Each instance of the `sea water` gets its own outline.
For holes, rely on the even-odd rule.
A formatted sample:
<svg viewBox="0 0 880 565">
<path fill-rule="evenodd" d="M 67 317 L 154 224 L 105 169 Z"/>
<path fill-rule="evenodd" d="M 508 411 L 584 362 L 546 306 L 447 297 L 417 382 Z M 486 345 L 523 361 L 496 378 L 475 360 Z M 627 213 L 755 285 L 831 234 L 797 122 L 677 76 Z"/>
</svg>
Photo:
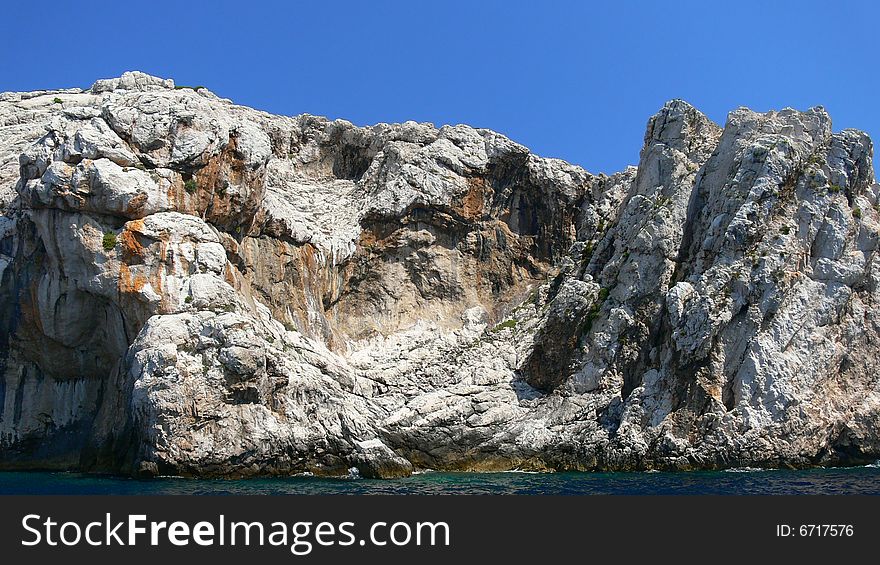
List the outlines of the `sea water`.
<svg viewBox="0 0 880 565">
<path fill-rule="evenodd" d="M 526 495 L 657 494 L 682 494 L 687 495 L 720 494 L 760 495 L 767 494 L 880 494 L 880 464 L 861 467 L 796 470 L 733 469 L 725 471 L 597 473 L 455 473 L 425 472 L 405 478 L 390 480 L 373 480 L 354 477 L 333 479 L 304 476 L 236 480 L 167 478 L 145 480 L 56 472 L 0 472 L 0 494 L 117 494 L 121 495 L 164 494 L 240 495 L 263 494 L 289 495 L 306 494 L 522 494 Z"/>
</svg>

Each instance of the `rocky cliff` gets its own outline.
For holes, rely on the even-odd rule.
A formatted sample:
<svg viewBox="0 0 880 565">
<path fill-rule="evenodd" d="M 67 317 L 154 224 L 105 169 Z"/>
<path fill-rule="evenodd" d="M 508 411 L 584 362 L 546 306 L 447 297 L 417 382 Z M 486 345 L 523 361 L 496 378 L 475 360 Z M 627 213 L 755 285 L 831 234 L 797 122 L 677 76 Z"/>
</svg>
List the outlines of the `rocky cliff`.
<svg viewBox="0 0 880 565">
<path fill-rule="evenodd" d="M 426 468 L 459 470 L 670 469 L 857 464 L 880 458 L 880 299 L 878 185 L 874 183 L 871 140 L 858 130 L 834 132 L 823 108 L 756 113 L 744 108 L 733 111 L 722 129 L 684 101 L 669 101 L 648 123 L 639 165 L 611 176 L 594 175 L 559 160 L 542 158 L 491 130 L 413 123 L 366 127 L 310 116 L 280 117 L 236 105 L 209 92 L 134 72 L 81 89 L 0 94 L 0 468 L 78 469 L 127 473 L 236 476 L 303 472 L 391 477 Z"/>
</svg>

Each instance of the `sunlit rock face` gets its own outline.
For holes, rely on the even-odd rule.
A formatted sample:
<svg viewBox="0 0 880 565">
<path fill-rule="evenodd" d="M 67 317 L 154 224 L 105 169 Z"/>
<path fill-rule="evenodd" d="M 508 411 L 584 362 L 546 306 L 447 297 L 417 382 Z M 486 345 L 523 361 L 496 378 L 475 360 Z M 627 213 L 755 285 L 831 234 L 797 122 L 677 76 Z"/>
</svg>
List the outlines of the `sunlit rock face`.
<svg viewBox="0 0 880 565">
<path fill-rule="evenodd" d="M 424 468 L 458 470 L 669 469 L 856 464 L 880 458 L 880 372 L 878 368 L 878 185 L 874 183 L 871 140 L 858 130 L 834 132 L 823 108 L 757 113 L 741 107 L 720 127 L 682 100 L 671 101 L 649 120 L 638 166 L 607 177 L 540 156 L 490 130 L 412 123 L 362 127 L 311 116 L 277 117 L 220 99 L 206 89 L 175 88 L 173 81 L 134 72 L 81 89 L 0 94 L 0 468 L 76 469 L 125 473 L 234 476 L 310 473 L 395 477 Z"/>
</svg>

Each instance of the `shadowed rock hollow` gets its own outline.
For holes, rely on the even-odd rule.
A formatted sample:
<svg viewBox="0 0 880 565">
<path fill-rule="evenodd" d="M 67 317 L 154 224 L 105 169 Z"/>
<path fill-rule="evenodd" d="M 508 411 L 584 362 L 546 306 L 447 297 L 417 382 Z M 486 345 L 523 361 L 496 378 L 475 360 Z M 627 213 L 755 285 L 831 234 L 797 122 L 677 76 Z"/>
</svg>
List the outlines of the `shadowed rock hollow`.
<svg viewBox="0 0 880 565">
<path fill-rule="evenodd" d="M 173 82 L 134 72 L 81 89 L 0 94 L 0 468 L 46 468 L 179 475 L 344 474 L 353 466 L 364 476 L 392 477 L 423 468 L 463 470 L 666 469 L 857 464 L 880 458 L 878 350 L 878 186 L 873 179 L 871 139 L 854 129 L 835 133 L 823 108 L 756 113 L 744 108 L 731 112 L 723 129 L 681 100 L 668 102 L 648 123 L 639 165 L 608 177 L 532 153 L 488 129 L 412 123 L 363 127 L 311 116 L 281 117 L 234 105 L 204 89 L 175 88 Z"/>
</svg>

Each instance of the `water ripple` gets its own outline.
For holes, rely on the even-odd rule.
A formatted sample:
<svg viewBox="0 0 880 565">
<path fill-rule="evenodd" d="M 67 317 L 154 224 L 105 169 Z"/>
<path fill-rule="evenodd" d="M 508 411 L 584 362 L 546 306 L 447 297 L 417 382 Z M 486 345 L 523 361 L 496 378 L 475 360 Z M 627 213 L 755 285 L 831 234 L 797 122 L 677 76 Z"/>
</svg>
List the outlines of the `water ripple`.
<svg viewBox="0 0 880 565">
<path fill-rule="evenodd" d="M 76 473 L 20 472 L 0 472 L 0 494 L 189 494 L 212 495 L 265 494 L 293 495 L 312 494 L 519 494 L 578 495 L 601 494 L 680 494 L 691 495 L 714 494 L 880 494 L 880 465 L 875 463 L 864 467 L 835 469 L 771 470 L 744 468 L 718 472 L 602 473 L 453 473 L 431 472 L 395 480 L 382 480 L 296 476 L 284 478 L 233 480 L 205 480 L 174 478 L 161 478 L 143 481 L 128 478 L 85 475 Z"/>
</svg>

